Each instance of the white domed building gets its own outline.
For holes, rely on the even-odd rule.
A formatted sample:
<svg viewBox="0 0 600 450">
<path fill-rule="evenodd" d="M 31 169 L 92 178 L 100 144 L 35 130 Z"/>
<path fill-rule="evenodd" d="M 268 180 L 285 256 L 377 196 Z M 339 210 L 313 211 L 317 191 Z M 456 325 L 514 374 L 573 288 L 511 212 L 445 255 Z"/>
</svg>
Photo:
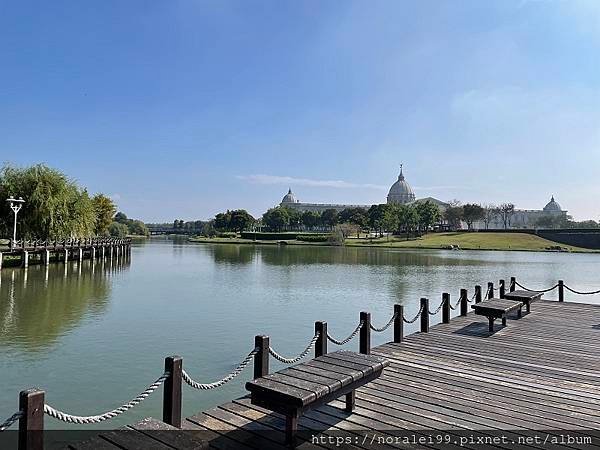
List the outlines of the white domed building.
<svg viewBox="0 0 600 450">
<path fill-rule="evenodd" d="M 400 173 L 397 180 L 391 187 L 387 196 L 387 204 L 406 204 L 414 202 L 416 199 L 415 195 L 411 187 L 405 179 L 401 164 L 400 169 Z"/>
<path fill-rule="evenodd" d="M 568 211 L 562 209 L 559 203 L 552 196 L 549 202 L 541 210 L 529 209 L 516 209 L 509 219 L 507 228 L 512 229 L 534 229 L 540 227 L 539 223 L 540 219 L 553 219 L 557 221 L 560 219 L 567 220 Z M 504 229 L 504 223 L 499 214 L 488 224 L 488 229 Z M 474 229 L 485 229 L 485 223 L 483 221 L 474 223 Z"/>
<path fill-rule="evenodd" d="M 563 210 L 552 195 L 550 200 L 541 210 L 525 209 L 516 209 L 510 218 L 508 229 L 530 229 L 538 227 L 538 221 L 542 218 L 567 218 L 567 211 Z M 387 204 L 394 204 L 401 205 L 429 201 L 438 206 L 442 212 L 450 205 L 438 199 L 431 197 L 416 199 L 415 193 L 403 174 L 403 168 L 401 164 L 397 180 L 391 185 L 387 197 Z M 308 211 L 321 213 L 328 209 L 333 209 L 339 212 L 345 209 L 352 208 L 368 209 L 373 205 L 349 204 L 311 203 L 300 202 L 290 188 L 280 203 L 280 206 L 297 210 L 301 212 Z M 504 224 L 501 217 L 497 214 L 486 227 L 489 229 L 504 229 Z M 473 229 L 486 229 L 485 223 L 482 221 L 473 223 Z M 466 224 L 462 227 L 466 229 Z"/>
</svg>

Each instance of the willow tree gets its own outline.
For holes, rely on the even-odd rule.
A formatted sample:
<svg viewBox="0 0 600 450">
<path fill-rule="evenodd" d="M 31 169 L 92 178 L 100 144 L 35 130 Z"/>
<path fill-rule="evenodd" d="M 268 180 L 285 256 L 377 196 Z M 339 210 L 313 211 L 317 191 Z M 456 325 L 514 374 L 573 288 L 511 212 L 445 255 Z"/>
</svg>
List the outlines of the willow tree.
<svg viewBox="0 0 600 450">
<path fill-rule="evenodd" d="M 117 211 L 116 210 L 116 206 L 110 198 L 102 194 L 97 194 L 92 199 L 96 218 L 95 229 L 96 235 L 105 235 L 109 234 L 109 228 Z"/>
<path fill-rule="evenodd" d="M 19 221 L 19 235 L 28 238 L 58 238 L 85 237 L 94 235 L 96 223 L 96 215 L 93 203 L 86 190 L 80 188 L 75 182 L 59 171 L 41 164 L 29 167 L 21 168 L 10 166 L 4 166 L 0 172 L 0 199 L 4 199 L 11 195 L 23 197 L 26 202 L 18 217 Z M 6 202 L 2 201 L 0 219 L 0 233 L 5 236 L 9 236 L 12 225 L 13 216 Z"/>
</svg>

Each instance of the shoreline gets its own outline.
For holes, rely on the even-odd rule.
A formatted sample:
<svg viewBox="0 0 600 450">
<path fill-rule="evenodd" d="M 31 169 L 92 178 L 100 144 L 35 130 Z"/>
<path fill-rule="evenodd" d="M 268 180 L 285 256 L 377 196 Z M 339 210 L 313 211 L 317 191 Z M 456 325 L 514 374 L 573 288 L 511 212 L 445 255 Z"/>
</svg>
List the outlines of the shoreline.
<svg viewBox="0 0 600 450">
<path fill-rule="evenodd" d="M 451 250 L 460 251 L 464 250 L 469 251 L 514 251 L 548 253 L 600 253 L 600 250 L 580 248 L 564 245 L 566 244 L 555 243 L 555 245 L 565 248 L 565 250 L 538 249 L 534 248 L 516 247 L 512 248 L 488 246 L 482 247 L 461 247 L 452 249 L 447 245 L 430 245 L 408 244 L 412 241 L 398 240 L 382 243 L 377 243 L 347 242 L 342 245 L 337 245 L 326 242 L 306 242 L 294 240 L 277 241 L 271 240 L 250 240 L 238 238 L 188 238 L 186 242 L 202 244 L 228 244 L 251 245 L 278 245 L 336 247 L 358 247 L 373 248 L 419 250 Z"/>
</svg>

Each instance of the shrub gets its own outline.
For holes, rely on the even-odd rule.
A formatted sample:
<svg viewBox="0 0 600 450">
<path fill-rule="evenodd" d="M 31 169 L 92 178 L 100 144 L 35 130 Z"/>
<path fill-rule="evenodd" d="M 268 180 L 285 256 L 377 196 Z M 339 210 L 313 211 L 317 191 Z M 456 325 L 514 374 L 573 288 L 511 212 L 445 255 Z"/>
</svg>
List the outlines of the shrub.
<svg viewBox="0 0 600 450">
<path fill-rule="evenodd" d="M 240 236 L 244 239 L 255 240 L 294 240 L 299 233 L 295 232 L 242 232 Z"/>
<path fill-rule="evenodd" d="M 314 233 L 310 234 L 299 234 L 296 236 L 296 240 L 306 242 L 327 242 L 329 239 L 331 235 L 329 234 L 317 234 Z"/>
<path fill-rule="evenodd" d="M 216 235 L 217 237 L 222 238 L 235 238 L 237 237 L 237 233 L 233 232 L 217 232 Z"/>
</svg>

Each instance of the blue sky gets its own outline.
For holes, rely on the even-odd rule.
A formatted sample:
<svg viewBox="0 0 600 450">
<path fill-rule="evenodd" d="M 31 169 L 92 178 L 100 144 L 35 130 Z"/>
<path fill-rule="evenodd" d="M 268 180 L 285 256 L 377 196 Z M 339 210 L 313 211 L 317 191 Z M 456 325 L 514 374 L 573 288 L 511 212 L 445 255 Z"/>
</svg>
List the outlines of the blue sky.
<svg viewBox="0 0 600 450">
<path fill-rule="evenodd" d="M 0 4 L 0 161 L 21 165 L 43 162 L 63 170 L 94 192 L 108 192 L 128 215 L 150 221 L 209 218 L 221 209 L 245 208 L 257 215 L 279 202 L 289 185 L 303 202 L 384 203 L 388 186 L 395 181 L 401 161 L 417 196 L 489 203 L 512 202 L 522 208 L 541 208 L 552 195 L 578 219 L 600 218 L 600 2 L 595 0 L 403 1 L 115 1 L 89 2 L 56 0 L 52 2 L 4 1 Z"/>
</svg>

